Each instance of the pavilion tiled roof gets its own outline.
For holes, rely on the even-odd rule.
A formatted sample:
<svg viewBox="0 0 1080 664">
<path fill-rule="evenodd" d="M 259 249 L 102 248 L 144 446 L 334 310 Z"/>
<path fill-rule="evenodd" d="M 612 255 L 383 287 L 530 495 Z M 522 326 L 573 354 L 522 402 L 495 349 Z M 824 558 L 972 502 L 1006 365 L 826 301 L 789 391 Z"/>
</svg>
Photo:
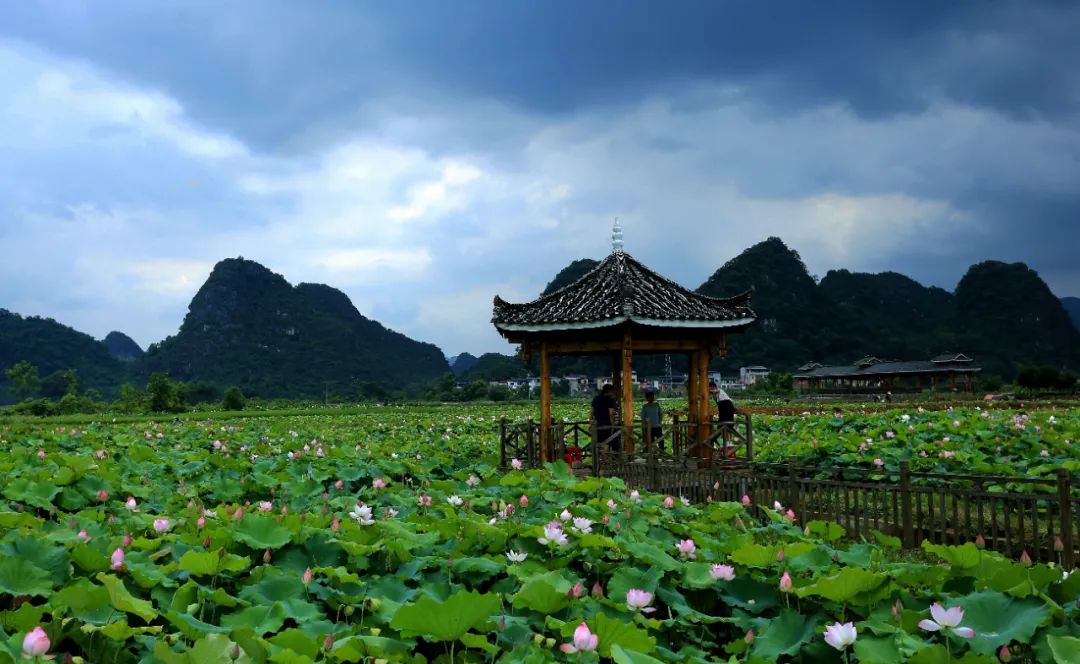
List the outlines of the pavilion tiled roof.
<svg viewBox="0 0 1080 664">
<path fill-rule="evenodd" d="M 590 272 L 577 281 L 531 302 L 518 304 L 508 303 L 496 295 L 492 321 L 499 331 L 548 331 L 595 328 L 613 326 L 627 322 L 666 327 L 719 328 L 744 328 L 756 320 L 756 315 L 750 307 L 751 291 L 729 298 L 714 298 L 695 293 L 657 274 L 625 252 L 616 250 Z"/>
</svg>

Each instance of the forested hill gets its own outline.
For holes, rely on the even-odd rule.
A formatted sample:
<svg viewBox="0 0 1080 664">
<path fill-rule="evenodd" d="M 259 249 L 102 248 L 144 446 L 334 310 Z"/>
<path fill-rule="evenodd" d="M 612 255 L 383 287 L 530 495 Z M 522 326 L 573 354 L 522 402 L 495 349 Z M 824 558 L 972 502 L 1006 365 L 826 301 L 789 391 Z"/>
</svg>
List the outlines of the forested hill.
<svg viewBox="0 0 1080 664">
<path fill-rule="evenodd" d="M 166 371 L 172 378 L 238 386 L 248 395 L 298 398 L 323 396 L 325 390 L 340 395 L 352 394 L 364 384 L 395 388 L 425 384 L 451 369 L 438 347 L 413 340 L 361 315 L 343 292 L 322 284 L 302 284 L 292 287 L 283 277 L 254 262 L 240 258 L 221 261 L 194 297 L 178 334 L 150 347 L 139 364 L 141 372 Z"/>
<path fill-rule="evenodd" d="M 716 297 L 728 297 L 753 288 L 752 306 L 759 317 L 757 325 L 732 339 L 728 356 L 721 366 L 728 371 L 756 363 L 789 372 L 809 361 L 847 364 L 865 355 L 901 359 L 926 359 L 947 350 L 972 354 L 987 371 L 1011 380 L 1021 365 L 1046 364 L 1080 369 L 1080 332 L 1038 274 L 1023 264 L 988 261 L 971 267 L 954 292 L 923 285 L 897 272 L 874 274 L 832 270 L 816 283 L 798 253 L 775 236 L 752 246 L 722 266 L 697 289 L 700 293 Z M 558 273 L 544 292 L 565 286 L 595 267 L 596 261 L 585 259 L 575 261 Z"/>
<path fill-rule="evenodd" d="M 96 389 L 105 396 L 114 396 L 120 385 L 128 376 L 126 364 L 113 356 L 107 346 L 89 335 L 79 332 L 52 319 L 31 316 L 25 317 L 0 308 L 0 403 L 14 401 L 15 393 L 7 388 L 12 387 L 3 372 L 22 361 L 27 361 L 37 369 L 37 379 L 33 392 L 53 398 L 61 397 L 68 389 L 68 383 L 63 374 L 70 369 L 75 369 L 81 389 Z"/>
</svg>

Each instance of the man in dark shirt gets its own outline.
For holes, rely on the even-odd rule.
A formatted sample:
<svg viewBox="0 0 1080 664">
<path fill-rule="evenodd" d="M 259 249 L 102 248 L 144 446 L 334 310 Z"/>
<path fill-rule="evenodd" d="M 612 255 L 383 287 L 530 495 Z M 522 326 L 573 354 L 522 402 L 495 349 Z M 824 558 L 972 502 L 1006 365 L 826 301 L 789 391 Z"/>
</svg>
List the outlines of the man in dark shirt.
<svg viewBox="0 0 1080 664">
<path fill-rule="evenodd" d="M 605 384 L 602 388 L 601 393 L 595 397 L 592 403 L 592 417 L 596 424 L 596 443 L 610 439 L 609 443 L 612 451 L 618 452 L 622 450 L 621 437 L 613 436 L 617 404 L 613 398 L 614 388 L 612 384 Z"/>
</svg>

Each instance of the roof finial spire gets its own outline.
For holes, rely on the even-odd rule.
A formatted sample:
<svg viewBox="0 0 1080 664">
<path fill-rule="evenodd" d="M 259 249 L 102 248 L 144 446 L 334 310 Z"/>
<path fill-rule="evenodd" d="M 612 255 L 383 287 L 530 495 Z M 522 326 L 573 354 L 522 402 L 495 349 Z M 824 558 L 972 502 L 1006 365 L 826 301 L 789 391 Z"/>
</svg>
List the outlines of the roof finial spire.
<svg viewBox="0 0 1080 664">
<path fill-rule="evenodd" d="M 617 217 L 616 216 L 614 223 L 612 233 L 612 242 L 613 252 L 622 253 L 624 245 L 622 228 Z"/>
</svg>

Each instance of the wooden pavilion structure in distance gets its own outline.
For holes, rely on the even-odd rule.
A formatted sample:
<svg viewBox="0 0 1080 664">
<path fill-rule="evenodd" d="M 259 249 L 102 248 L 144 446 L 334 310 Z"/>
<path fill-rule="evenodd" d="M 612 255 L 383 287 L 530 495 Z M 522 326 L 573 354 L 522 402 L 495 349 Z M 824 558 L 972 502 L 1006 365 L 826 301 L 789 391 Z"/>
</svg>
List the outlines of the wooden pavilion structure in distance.
<svg viewBox="0 0 1080 664">
<path fill-rule="evenodd" d="M 613 359 L 613 382 L 620 407 L 625 452 L 633 452 L 634 416 L 632 366 L 634 353 L 684 353 L 689 356 L 688 397 L 688 419 L 699 441 L 708 434 L 711 410 L 708 388 L 708 365 L 713 354 L 725 355 L 730 334 L 743 331 L 757 319 L 750 306 L 751 291 L 727 299 L 714 298 L 695 293 L 655 273 L 623 250 L 622 232 L 617 220 L 612 233 L 613 252 L 580 280 L 529 303 L 513 304 L 495 296 L 492 322 L 505 339 L 519 345 L 523 360 L 540 359 L 540 456 L 543 461 L 552 461 L 551 436 L 551 357 L 563 355 L 606 355 Z"/>
</svg>

